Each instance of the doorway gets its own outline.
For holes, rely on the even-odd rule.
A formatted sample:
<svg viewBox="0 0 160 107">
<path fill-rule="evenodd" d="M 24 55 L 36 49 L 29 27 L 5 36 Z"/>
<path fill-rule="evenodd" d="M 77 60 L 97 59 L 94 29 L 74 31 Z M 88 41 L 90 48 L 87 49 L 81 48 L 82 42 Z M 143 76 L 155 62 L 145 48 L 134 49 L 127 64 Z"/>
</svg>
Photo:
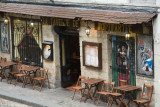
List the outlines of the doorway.
<svg viewBox="0 0 160 107">
<path fill-rule="evenodd" d="M 61 84 L 63 88 L 65 88 L 71 86 L 77 82 L 79 75 L 81 75 L 80 62 L 80 51 L 79 40 L 79 36 L 77 35 L 73 35 L 61 34 L 59 38 L 60 38 L 60 54 L 61 70 Z"/>
<path fill-rule="evenodd" d="M 117 82 L 116 83 L 116 87 L 118 84 L 119 79 L 126 80 L 129 85 L 134 85 L 134 86 L 136 85 L 135 70 L 135 39 L 132 37 L 128 39 L 130 40 L 126 40 L 125 37 L 121 36 L 112 36 L 112 69 L 113 81 Z"/>
</svg>

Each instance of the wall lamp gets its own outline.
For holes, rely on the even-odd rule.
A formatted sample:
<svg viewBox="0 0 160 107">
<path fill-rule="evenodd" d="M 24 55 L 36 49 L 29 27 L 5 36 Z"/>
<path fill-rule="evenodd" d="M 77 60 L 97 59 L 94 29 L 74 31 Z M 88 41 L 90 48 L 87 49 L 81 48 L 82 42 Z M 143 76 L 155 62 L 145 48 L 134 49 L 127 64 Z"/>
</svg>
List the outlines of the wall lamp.
<svg viewBox="0 0 160 107">
<path fill-rule="evenodd" d="M 128 41 L 130 37 L 130 34 L 128 30 L 128 28 L 125 32 L 125 37 Z"/>
<path fill-rule="evenodd" d="M 4 23 L 7 24 L 9 20 L 8 19 L 6 16 L 4 19 Z"/>
<path fill-rule="evenodd" d="M 87 36 L 91 35 L 90 34 L 90 29 L 92 29 L 88 26 L 88 22 L 87 20 L 87 25 L 85 31 Z"/>
<path fill-rule="evenodd" d="M 34 23 L 32 19 L 32 15 L 31 17 L 30 24 L 33 28 L 34 24 Z"/>
</svg>

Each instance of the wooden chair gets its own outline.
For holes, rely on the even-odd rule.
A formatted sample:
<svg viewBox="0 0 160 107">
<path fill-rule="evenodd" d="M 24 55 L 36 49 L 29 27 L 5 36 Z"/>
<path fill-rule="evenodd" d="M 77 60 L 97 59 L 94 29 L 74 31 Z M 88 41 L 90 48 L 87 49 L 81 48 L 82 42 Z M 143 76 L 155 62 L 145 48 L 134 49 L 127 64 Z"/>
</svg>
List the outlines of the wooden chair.
<svg viewBox="0 0 160 107">
<path fill-rule="evenodd" d="M 48 80 L 48 86 L 50 90 L 50 85 L 48 77 L 48 70 L 43 68 L 40 68 L 39 73 L 38 71 L 38 76 L 33 78 L 34 84 L 32 88 L 34 90 L 36 83 L 36 81 L 41 81 L 41 85 L 40 92 L 44 84 L 46 79 Z"/>
<path fill-rule="evenodd" d="M 1 62 L 6 62 L 7 61 L 6 58 L 1 57 Z"/>
<path fill-rule="evenodd" d="M 1 62 L 6 62 L 7 61 L 6 58 L 1 57 L 0 62 L 3 63 Z M 0 68 L 0 72 L 1 70 L 0 75 L 1 76 L 2 76 L 2 72 L 3 68 L 1 66 Z"/>
<path fill-rule="evenodd" d="M 74 92 L 73 93 L 72 100 L 73 100 L 76 92 L 81 92 L 81 97 L 80 102 L 81 102 L 84 92 L 86 88 L 87 87 L 82 86 L 81 81 L 88 79 L 88 78 L 83 76 L 79 76 L 77 83 L 75 87 L 73 87 Z"/>
<path fill-rule="evenodd" d="M 13 77 L 14 79 L 15 74 L 18 74 L 22 64 L 22 61 L 18 61 L 17 63 L 18 63 L 16 66 L 16 67 L 15 71 L 13 71 L 9 72 L 9 76 L 11 77 L 10 84 L 11 84 Z"/>
<path fill-rule="evenodd" d="M 133 100 L 138 107 L 142 105 L 142 106 L 146 107 L 145 104 L 147 104 L 147 107 L 149 107 L 149 105 L 151 101 L 153 90 L 153 86 L 145 85 L 144 83 L 142 93 L 140 99 Z"/>
<path fill-rule="evenodd" d="M 109 106 L 110 100 L 111 102 L 110 106 L 112 106 L 114 100 L 115 103 L 116 101 L 117 106 L 118 105 L 117 98 L 120 102 L 120 97 L 121 99 L 122 94 L 117 92 L 117 90 L 114 90 L 111 94 L 110 92 L 110 97 L 108 101 L 107 107 Z M 119 86 L 127 85 L 127 80 L 125 80 L 119 79 L 118 83 L 118 87 Z"/>
<path fill-rule="evenodd" d="M 105 81 L 104 81 L 102 85 L 101 91 L 96 93 L 100 94 L 99 95 L 98 101 L 97 102 L 97 106 L 100 100 L 102 95 L 104 95 L 106 98 L 107 101 L 107 96 L 111 95 L 109 94 L 113 92 L 113 89 L 115 85 L 115 82 Z"/>
<path fill-rule="evenodd" d="M 19 73 L 15 74 L 16 79 L 15 84 L 16 87 L 17 81 L 20 79 L 18 78 L 23 78 L 22 82 L 23 81 L 22 87 L 26 86 L 25 85 L 26 76 L 27 76 L 25 73 L 24 74 L 22 69 L 28 67 L 25 65 L 21 65 L 20 70 L 19 68 Z"/>
<path fill-rule="evenodd" d="M 118 86 L 128 85 L 127 84 L 127 80 L 123 80 L 119 79 Z"/>
</svg>

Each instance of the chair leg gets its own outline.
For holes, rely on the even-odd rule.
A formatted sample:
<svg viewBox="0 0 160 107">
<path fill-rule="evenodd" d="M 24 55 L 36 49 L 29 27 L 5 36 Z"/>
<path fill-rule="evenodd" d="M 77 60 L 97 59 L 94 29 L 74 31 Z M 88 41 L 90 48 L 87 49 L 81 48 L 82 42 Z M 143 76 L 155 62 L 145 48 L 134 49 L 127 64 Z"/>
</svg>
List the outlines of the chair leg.
<svg viewBox="0 0 160 107">
<path fill-rule="evenodd" d="M 109 96 L 107 104 L 107 107 L 109 106 L 109 103 L 111 99 L 111 96 Z"/>
<path fill-rule="evenodd" d="M 83 90 L 80 101 L 81 102 L 83 96 L 85 91 L 85 89 L 83 89 Z"/>
<path fill-rule="evenodd" d="M 26 85 L 29 78 L 26 76 L 25 77 L 26 82 L 25 80 L 24 83 L 24 89 Z"/>
<path fill-rule="evenodd" d="M 10 85 L 12 82 L 12 78 L 11 76 Z M 10 73 L 10 75 L 11 75 L 11 74 Z M 13 76 L 14 78 L 14 75 Z"/>
<path fill-rule="evenodd" d="M 72 99 L 73 100 L 75 95 L 76 89 L 75 89 L 73 94 Z"/>
<path fill-rule="evenodd" d="M 18 79 L 18 77 L 17 77 L 15 82 L 15 86 L 16 86 Z"/>
<path fill-rule="evenodd" d="M 24 87 L 25 85 L 25 77 L 23 77 L 23 81 L 22 88 L 26 88 Z"/>
<path fill-rule="evenodd" d="M 47 75 L 48 85 L 48 86 L 50 90 L 50 85 L 48 77 L 48 73 Z"/>
<path fill-rule="evenodd" d="M 40 93 L 41 91 L 41 90 L 45 81 L 45 78 L 42 82 L 41 88 L 40 89 Z"/>
<path fill-rule="evenodd" d="M 101 98 L 101 94 L 100 93 L 97 103 L 97 107 Z"/>
<path fill-rule="evenodd" d="M 36 80 L 33 80 L 33 85 L 32 89 L 34 90 L 36 82 Z"/>
</svg>

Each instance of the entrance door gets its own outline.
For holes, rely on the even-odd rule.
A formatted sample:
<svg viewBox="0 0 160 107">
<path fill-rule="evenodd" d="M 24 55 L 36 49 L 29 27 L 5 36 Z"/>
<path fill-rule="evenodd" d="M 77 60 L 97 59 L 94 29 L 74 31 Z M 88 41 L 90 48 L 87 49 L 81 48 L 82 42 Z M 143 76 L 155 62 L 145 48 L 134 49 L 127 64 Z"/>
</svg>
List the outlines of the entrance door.
<svg viewBox="0 0 160 107">
<path fill-rule="evenodd" d="M 79 36 L 63 35 L 61 35 L 60 38 L 60 53 L 61 59 L 60 57 L 61 61 L 61 80 L 62 84 L 61 82 L 63 88 L 70 86 L 75 83 L 76 83 L 77 80 L 81 72 L 80 67 L 80 55 L 79 40 Z"/>
<path fill-rule="evenodd" d="M 117 36 L 112 36 L 112 65 L 113 81 L 117 82 L 116 83 L 116 87 L 118 85 L 118 81 L 119 79 L 126 80 L 127 80 L 128 84 L 132 85 L 136 85 L 135 72 L 135 42 L 134 38 L 129 38 L 129 40 L 126 40 L 125 37 Z"/>
</svg>

